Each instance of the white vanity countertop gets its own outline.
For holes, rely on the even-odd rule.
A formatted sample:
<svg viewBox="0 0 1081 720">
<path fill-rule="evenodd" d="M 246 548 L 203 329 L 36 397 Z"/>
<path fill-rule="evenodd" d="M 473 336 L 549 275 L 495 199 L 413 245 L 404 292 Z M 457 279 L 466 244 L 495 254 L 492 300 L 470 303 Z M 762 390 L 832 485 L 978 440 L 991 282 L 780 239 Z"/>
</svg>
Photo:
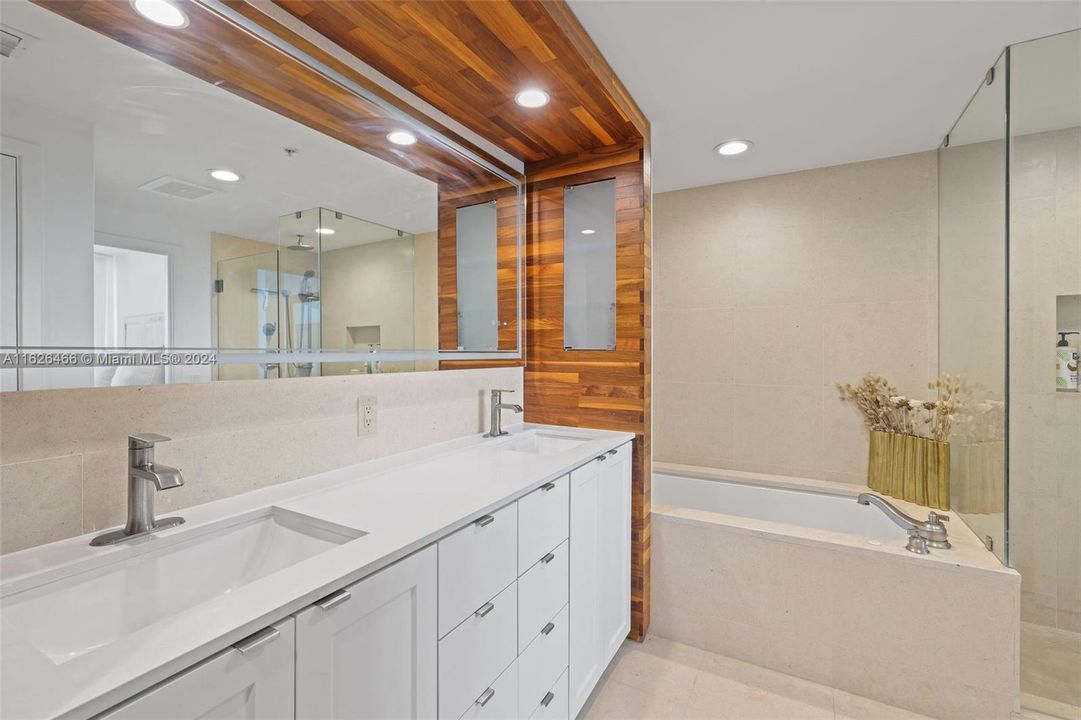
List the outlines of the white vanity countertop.
<svg viewBox="0 0 1081 720">
<path fill-rule="evenodd" d="M 634 439 L 630 433 L 521 424 L 507 428 L 514 436 L 533 430 L 581 438 L 586 441 L 568 450 L 548 455 L 499 449 L 504 440 L 489 440 L 476 435 L 258 490 L 181 511 L 187 522 L 179 527 L 108 548 L 89 547 L 90 534 L 6 555 L 0 566 L 0 715 L 8 720 L 92 716 L 153 685 L 336 590 L 386 566 L 599 455 Z M 153 544 L 207 524 L 250 513 L 273 505 L 367 534 L 136 631 L 95 650 L 57 664 L 20 634 L 18 627 L 4 617 L 3 604 L 19 592 L 74 573 L 122 561 L 148 550 Z"/>
</svg>

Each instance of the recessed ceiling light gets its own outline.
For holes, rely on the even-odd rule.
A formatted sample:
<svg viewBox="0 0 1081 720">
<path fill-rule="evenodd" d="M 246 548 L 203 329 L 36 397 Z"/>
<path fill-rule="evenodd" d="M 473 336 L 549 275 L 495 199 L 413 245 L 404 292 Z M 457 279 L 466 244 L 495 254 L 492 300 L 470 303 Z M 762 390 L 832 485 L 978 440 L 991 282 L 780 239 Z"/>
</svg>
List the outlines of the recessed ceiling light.
<svg viewBox="0 0 1081 720">
<path fill-rule="evenodd" d="M 734 139 L 723 142 L 714 148 L 715 152 L 723 156 L 730 156 L 742 154 L 754 146 L 752 141 L 743 139 Z"/>
<path fill-rule="evenodd" d="M 551 99 L 547 92 L 537 89 L 527 89 L 519 92 L 515 97 L 515 102 L 522 107 L 531 108 L 538 108 L 547 105 Z"/>
<path fill-rule="evenodd" d="M 335 230 L 333 228 L 325 227 L 319 227 L 314 231 L 320 235 L 331 235 L 335 234 Z"/>
<path fill-rule="evenodd" d="M 582 231 L 581 229 L 581 234 L 586 235 L 590 235 L 595 234 L 596 231 L 593 229 L 583 229 Z"/>
<path fill-rule="evenodd" d="M 225 182 L 236 182 L 240 180 L 241 176 L 232 170 L 224 169 L 213 169 L 209 171 L 211 177 L 217 180 Z"/>
<path fill-rule="evenodd" d="M 402 130 L 398 130 L 388 133 L 386 137 L 389 141 L 397 145 L 407 146 L 415 144 L 417 140 L 416 136 L 410 132 Z"/>
<path fill-rule="evenodd" d="M 177 29 L 185 27 L 190 23 L 186 14 L 178 7 L 168 0 L 131 0 L 132 7 L 145 18 L 155 23 L 168 28 Z"/>
</svg>

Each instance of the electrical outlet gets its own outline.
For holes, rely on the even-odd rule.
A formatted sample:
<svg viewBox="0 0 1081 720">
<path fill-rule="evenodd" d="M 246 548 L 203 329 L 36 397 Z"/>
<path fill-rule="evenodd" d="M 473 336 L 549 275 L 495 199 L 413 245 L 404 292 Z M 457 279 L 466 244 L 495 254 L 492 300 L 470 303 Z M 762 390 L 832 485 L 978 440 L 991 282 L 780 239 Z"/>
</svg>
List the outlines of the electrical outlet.
<svg viewBox="0 0 1081 720">
<path fill-rule="evenodd" d="M 358 424 L 357 429 L 358 437 L 372 436 L 376 434 L 377 428 L 377 399 L 373 396 L 362 396 L 358 398 Z"/>
</svg>

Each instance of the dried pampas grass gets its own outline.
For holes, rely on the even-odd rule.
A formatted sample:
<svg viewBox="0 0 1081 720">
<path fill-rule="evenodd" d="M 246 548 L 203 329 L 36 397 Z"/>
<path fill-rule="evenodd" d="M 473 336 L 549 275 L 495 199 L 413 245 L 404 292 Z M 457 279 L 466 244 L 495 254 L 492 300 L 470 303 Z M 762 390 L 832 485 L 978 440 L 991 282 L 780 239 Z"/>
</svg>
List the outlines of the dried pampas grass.
<svg viewBox="0 0 1081 720">
<path fill-rule="evenodd" d="M 958 378 L 945 374 L 928 385 L 928 389 L 937 390 L 939 399 L 934 401 L 912 399 L 904 396 L 884 378 L 872 373 L 867 373 L 859 384 L 837 384 L 841 400 L 854 403 L 864 417 L 865 423 L 870 430 L 923 437 L 946 443 L 952 432 L 954 420 L 960 406 L 958 399 L 961 384 Z"/>
</svg>

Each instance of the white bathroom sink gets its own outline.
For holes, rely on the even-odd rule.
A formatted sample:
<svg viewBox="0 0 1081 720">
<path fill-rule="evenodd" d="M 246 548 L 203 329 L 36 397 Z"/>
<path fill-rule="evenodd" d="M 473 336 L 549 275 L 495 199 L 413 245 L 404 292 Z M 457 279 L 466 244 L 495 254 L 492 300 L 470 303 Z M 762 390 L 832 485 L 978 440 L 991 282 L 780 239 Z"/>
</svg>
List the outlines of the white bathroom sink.
<svg viewBox="0 0 1081 720">
<path fill-rule="evenodd" d="M 582 438 L 534 431 L 520 435 L 504 443 L 500 448 L 512 451 L 544 455 L 557 454 L 571 449 L 589 441 Z"/>
<path fill-rule="evenodd" d="M 109 644 L 120 638 L 366 534 L 275 507 L 265 510 L 167 536 L 150 536 L 116 551 L 117 560 L 4 597 L 2 605 L 5 622 L 58 665 Z"/>
</svg>

